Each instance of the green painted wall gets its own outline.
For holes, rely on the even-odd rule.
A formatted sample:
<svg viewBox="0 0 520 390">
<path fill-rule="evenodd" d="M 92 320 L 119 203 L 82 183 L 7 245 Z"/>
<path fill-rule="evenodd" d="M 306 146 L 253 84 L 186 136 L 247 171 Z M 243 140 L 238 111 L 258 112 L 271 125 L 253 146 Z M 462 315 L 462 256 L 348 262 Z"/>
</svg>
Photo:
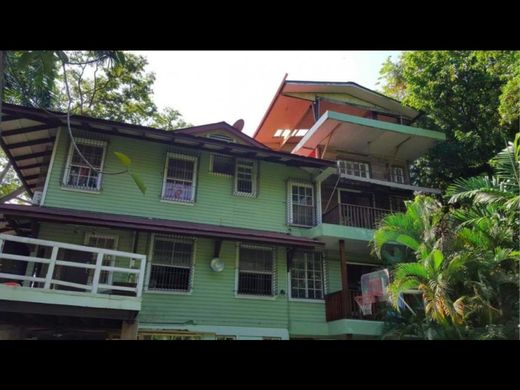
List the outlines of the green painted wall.
<svg viewBox="0 0 520 390">
<path fill-rule="evenodd" d="M 57 207 L 177 220 L 282 232 L 288 232 L 286 202 L 286 181 L 290 178 L 298 178 L 310 181 L 310 174 L 302 169 L 263 161 L 259 162 L 259 175 L 258 194 L 256 198 L 241 197 L 232 195 L 234 181 L 232 177 L 209 174 L 209 153 L 192 150 L 173 149 L 163 144 L 112 136 L 109 140 L 104 169 L 108 171 L 117 171 L 123 168 L 113 153 L 115 151 L 124 153 L 132 159 L 133 171 L 139 172 L 147 187 L 146 196 L 140 192 L 129 175 L 103 175 L 101 193 L 88 193 L 61 189 L 61 185 L 70 143 L 67 133 L 62 129 L 52 170 L 44 206 Z M 195 204 L 190 205 L 162 202 L 161 197 L 165 160 L 168 151 L 199 155 Z M 306 229 L 291 228 L 297 236 L 302 234 L 297 231 Z M 77 136 L 85 137 L 84 133 L 77 132 Z"/>
<path fill-rule="evenodd" d="M 214 240 L 197 238 L 195 248 L 195 262 L 192 291 L 190 295 L 158 292 L 144 292 L 139 321 L 145 328 L 148 323 L 169 325 L 173 324 L 182 325 L 231 326 L 277 328 L 289 329 L 291 335 L 327 336 L 328 327 L 325 317 L 325 304 L 288 300 L 288 275 L 286 265 L 286 250 L 282 247 L 276 248 L 276 259 L 277 291 L 283 290 L 287 293 L 271 299 L 235 298 L 236 260 L 236 242 L 224 241 L 221 248 L 221 257 L 225 263 L 225 269 L 219 273 L 213 272 L 209 267 L 209 262 L 213 258 Z M 83 244 L 86 232 L 93 232 L 119 235 L 118 250 L 132 251 L 133 239 L 133 232 L 84 226 L 41 223 L 39 238 L 78 244 Z M 326 271 L 328 292 L 339 290 L 341 284 L 338 259 L 327 257 Z M 138 253 L 149 255 L 150 234 L 140 233 L 138 241 Z"/>
</svg>

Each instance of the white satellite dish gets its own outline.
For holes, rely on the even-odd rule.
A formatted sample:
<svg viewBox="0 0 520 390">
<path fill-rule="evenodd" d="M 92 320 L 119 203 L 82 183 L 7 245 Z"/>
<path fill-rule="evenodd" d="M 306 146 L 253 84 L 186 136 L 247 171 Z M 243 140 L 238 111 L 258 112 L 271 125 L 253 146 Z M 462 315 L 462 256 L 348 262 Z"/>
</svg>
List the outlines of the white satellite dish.
<svg viewBox="0 0 520 390">
<path fill-rule="evenodd" d="M 210 268 L 215 272 L 220 272 L 224 270 L 224 263 L 220 258 L 216 257 L 212 259 L 210 263 Z"/>
</svg>

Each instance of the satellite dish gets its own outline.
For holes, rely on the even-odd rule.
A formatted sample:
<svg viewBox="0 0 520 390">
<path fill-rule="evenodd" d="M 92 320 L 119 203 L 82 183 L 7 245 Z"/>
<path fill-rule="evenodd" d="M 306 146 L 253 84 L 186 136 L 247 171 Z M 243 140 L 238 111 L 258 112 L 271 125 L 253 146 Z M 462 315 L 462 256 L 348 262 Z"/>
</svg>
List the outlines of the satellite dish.
<svg viewBox="0 0 520 390">
<path fill-rule="evenodd" d="M 244 120 L 242 119 L 240 119 L 236 121 L 233 125 L 234 128 L 240 131 L 242 131 L 242 130 L 244 126 Z"/>
<path fill-rule="evenodd" d="M 223 271 L 224 267 L 224 263 L 220 258 L 216 257 L 212 259 L 210 263 L 210 268 L 215 272 L 219 272 Z"/>
</svg>

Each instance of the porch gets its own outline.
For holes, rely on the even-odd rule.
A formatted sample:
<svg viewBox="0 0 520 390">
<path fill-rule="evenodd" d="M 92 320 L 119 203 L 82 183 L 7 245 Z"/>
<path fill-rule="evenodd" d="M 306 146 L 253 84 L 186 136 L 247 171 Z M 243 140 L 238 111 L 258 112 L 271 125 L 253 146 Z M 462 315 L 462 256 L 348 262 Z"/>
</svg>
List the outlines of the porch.
<svg viewBox="0 0 520 390">
<path fill-rule="evenodd" d="M 0 310 L 11 312 L 22 312 L 26 306 L 29 311 L 38 311 L 40 306 L 50 306 L 43 311 L 49 314 L 50 307 L 59 308 L 62 314 L 72 314 L 80 307 L 87 316 L 126 319 L 132 319 L 141 308 L 141 301 L 146 263 L 145 255 L 102 248 L 24 237 L 0 234 Z"/>
</svg>

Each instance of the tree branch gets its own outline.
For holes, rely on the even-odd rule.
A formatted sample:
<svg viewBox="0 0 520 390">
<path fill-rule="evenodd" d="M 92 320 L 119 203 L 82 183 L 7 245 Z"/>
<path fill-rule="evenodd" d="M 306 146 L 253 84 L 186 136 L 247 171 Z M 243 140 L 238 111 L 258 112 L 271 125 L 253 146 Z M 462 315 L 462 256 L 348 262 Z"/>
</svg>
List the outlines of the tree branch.
<svg viewBox="0 0 520 390">
<path fill-rule="evenodd" d="M 11 167 L 12 166 L 10 162 L 7 162 L 6 166 L 4 168 L 0 174 L 0 184 L 2 183 L 6 175 Z"/>
<path fill-rule="evenodd" d="M 10 193 L 0 198 L 0 204 L 2 204 L 22 194 L 26 191 L 23 185 L 21 186 L 20 186 L 16 189 Z"/>
</svg>

